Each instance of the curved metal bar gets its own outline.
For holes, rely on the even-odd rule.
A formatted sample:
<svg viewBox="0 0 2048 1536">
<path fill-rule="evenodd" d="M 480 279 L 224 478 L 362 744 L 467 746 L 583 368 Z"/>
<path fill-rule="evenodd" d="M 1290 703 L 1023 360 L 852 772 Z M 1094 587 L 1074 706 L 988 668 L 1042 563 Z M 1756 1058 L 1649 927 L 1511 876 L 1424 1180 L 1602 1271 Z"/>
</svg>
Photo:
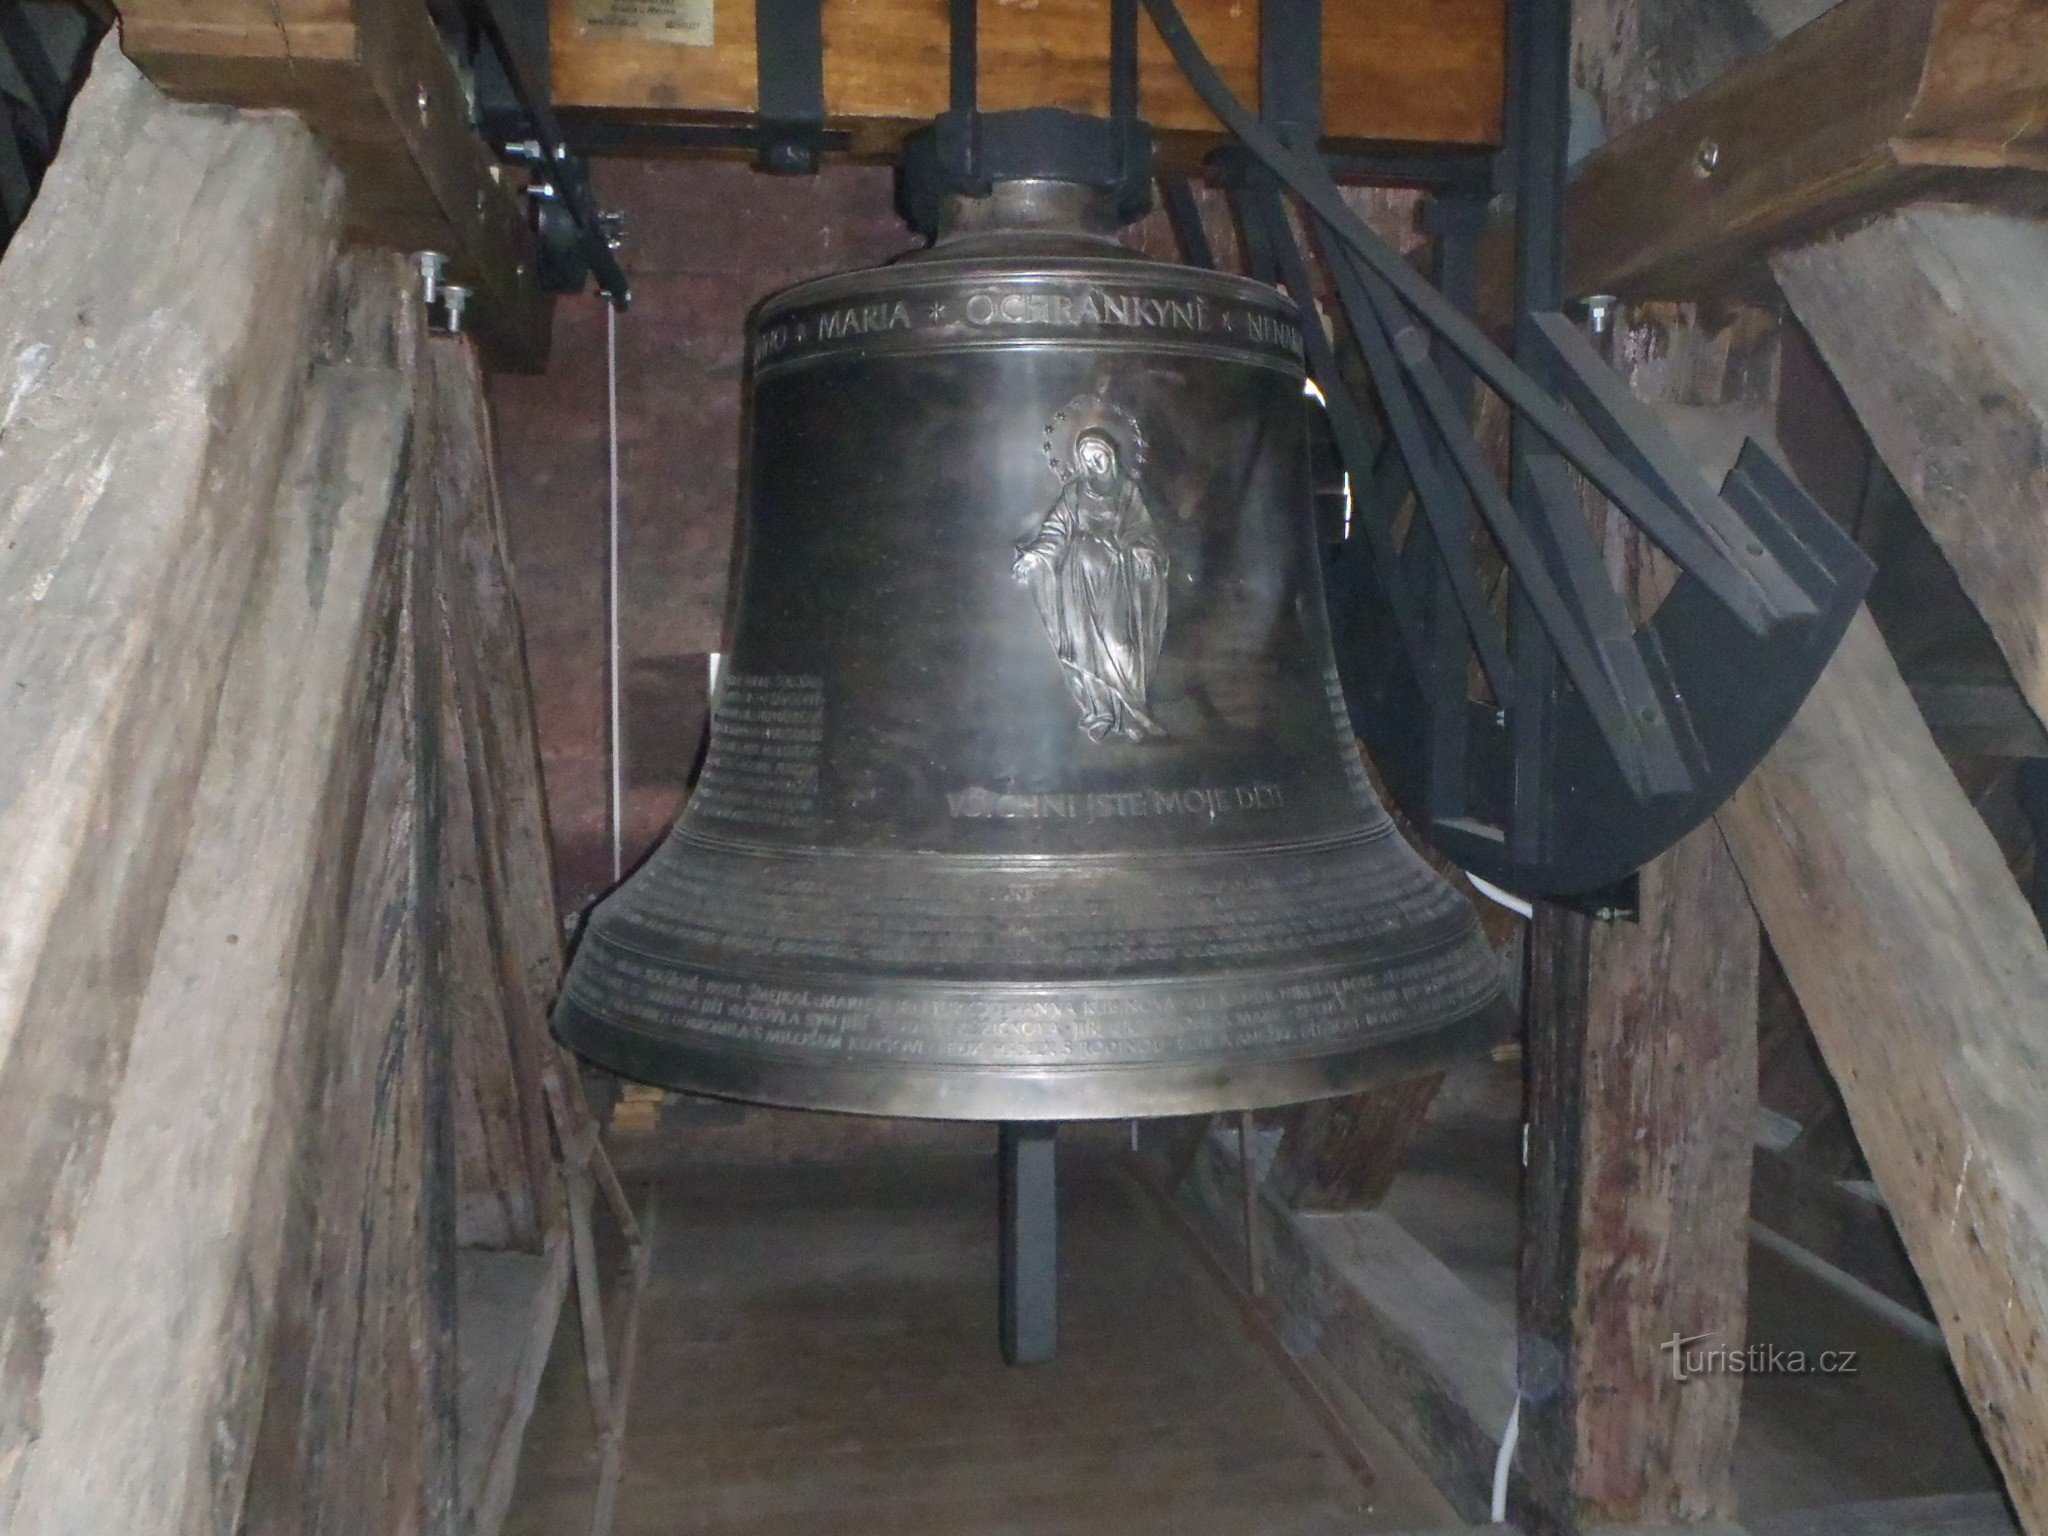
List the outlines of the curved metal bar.
<svg viewBox="0 0 2048 1536">
<path fill-rule="evenodd" d="M 1731 550 L 1719 547 L 1607 449 L 1596 434 L 1549 395 L 1403 259 L 1371 232 L 1347 202 L 1317 155 L 1292 149 L 1264 127 L 1237 98 L 1207 59 L 1172 0 L 1144 0 L 1156 26 L 1185 76 L 1214 114 L 1381 279 L 1438 336 L 1673 559 L 1696 577 L 1753 632 L 1761 635 L 1783 620 L 1813 617 L 1816 607 L 1766 551 L 1746 542 Z"/>
</svg>

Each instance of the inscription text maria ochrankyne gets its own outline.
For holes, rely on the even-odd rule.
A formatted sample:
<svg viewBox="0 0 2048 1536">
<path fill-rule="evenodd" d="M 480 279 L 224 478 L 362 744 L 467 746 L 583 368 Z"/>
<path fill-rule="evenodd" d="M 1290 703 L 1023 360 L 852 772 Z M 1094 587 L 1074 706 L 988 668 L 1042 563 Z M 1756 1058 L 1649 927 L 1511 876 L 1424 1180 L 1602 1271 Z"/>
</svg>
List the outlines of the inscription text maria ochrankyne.
<svg viewBox="0 0 2048 1536">
<path fill-rule="evenodd" d="M 872 299 L 853 304 L 828 304 L 796 311 L 763 328 L 756 341 L 756 366 L 778 361 L 797 352 L 896 333 L 941 338 L 1018 331 L 1141 332 L 1202 338 L 1300 355 L 1300 331 L 1290 319 L 1255 306 L 1219 302 L 1202 295 L 1160 295 L 1093 285 L 1054 288 L 1033 284 L 978 289 L 962 294 Z"/>
</svg>

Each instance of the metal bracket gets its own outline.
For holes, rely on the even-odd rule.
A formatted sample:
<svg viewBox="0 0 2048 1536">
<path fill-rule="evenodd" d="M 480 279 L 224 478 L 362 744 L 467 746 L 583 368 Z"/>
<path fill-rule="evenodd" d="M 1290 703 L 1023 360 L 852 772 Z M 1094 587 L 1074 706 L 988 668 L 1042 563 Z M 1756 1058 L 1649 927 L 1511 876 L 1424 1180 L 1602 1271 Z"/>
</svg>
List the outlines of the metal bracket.
<svg viewBox="0 0 2048 1536">
<path fill-rule="evenodd" d="M 1260 11 L 1259 73 L 1261 118 L 1283 143 L 1313 152 L 1322 135 L 1322 0 L 1262 0 Z"/>
<path fill-rule="evenodd" d="M 513 0 L 461 0 L 462 11 L 476 37 L 478 58 L 489 55 L 490 70 L 479 69 L 479 115 L 503 157 L 530 167 L 534 178 L 530 191 L 546 270 L 543 285 L 553 291 L 576 292 L 594 277 L 599 290 L 617 309 L 630 304 L 630 288 L 605 228 L 583 159 L 571 151 L 553 109 L 545 65 L 545 46 L 536 47 L 526 7 Z"/>
<path fill-rule="evenodd" d="M 759 133 L 755 167 L 774 174 L 816 174 L 824 142 L 822 0 L 757 0 L 755 11 Z"/>
</svg>

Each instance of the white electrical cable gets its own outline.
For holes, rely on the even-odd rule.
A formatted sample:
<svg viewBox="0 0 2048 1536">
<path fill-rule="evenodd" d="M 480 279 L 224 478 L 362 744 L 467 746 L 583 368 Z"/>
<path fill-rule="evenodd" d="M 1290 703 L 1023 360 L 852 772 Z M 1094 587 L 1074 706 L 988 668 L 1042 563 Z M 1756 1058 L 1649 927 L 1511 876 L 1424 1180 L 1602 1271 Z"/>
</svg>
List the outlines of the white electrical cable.
<svg viewBox="0 0 2048 1536">
<path fill-rule="evenodd" d="M 1518 1440 L 1521 1399 L 1518 1392 L 1506 1426 L 1494 1470 L 1490 1509 L 1491 1522 L 1506 1525 L 1510 1473 Z"/>
<path fill-rule="evenodd" d="M 1527 919 L 1533 918 L 1533 908 L 1530 902 L 1503 890 L 1478 876 L 1467 872 L 1467 878 L 1479 893 L 1494 903 Z"/>
<path fill-rule="evenodd" d="M 623 877 L 623 794 L 624 780 L 621 665 L 620 577 L 621 499 L 618 381 L 617 307 L 605 301 L 607 368 L 608 488 L 606 616 L 607 620 L 608 742 L 609 781 L 608 804 L 612 874 L 615 884 Z"/>
</svg>

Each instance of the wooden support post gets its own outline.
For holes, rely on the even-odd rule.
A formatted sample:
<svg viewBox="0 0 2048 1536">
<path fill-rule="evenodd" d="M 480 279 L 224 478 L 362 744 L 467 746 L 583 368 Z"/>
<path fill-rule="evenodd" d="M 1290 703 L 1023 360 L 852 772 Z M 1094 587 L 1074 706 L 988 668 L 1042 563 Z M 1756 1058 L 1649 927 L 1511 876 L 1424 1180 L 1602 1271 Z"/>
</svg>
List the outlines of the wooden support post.
<svg viewBox="0 0 2048 1536">
<path fill-rule="evenodd" d="M 559 963 L 539 801 L 515 629 L 506 629 L 478 372 L 463 343 L 424 340 L 415 277 L 400 255 L 362 253 L 334 280 L 342 188 L 301 124 L 172 105 L 109 47 L 74 110 L 68 143 L 0 272 L 0 390 L 1 589 L 19 609 L 0 637 L 0 1008 L 0 1106 L 13 1154 L 0 1163 L 0 1528 L 27 1533 L 360 1530 L 453 1533 L 459 1522 L 454 1001 L 481 998 L 505 1068 L 469 1096 L 521 1149 L 516 1177 L 543 1226 L 553 1190 L 537 1078 L 543 1012 Z M 503 1370 L 470 1487 L 499 1512 L 538 1361 Z M 524 1283 L 540 1314 L 562 1286 L 539 1255 Z M 451 938 L 465 931 L 488 951 L 458 973 Z M 512 1348 L 546 1347 L 531 1316 Z"/>
<path fill-rule="evenodd" d="M 1525 1524 L 1534 1532 L 1575 1529 L 1579 1522 L 1706 1521 L 1733 1515 L 1732 1463 L 1741 1381 L 1725 1374 L 1677 1378 L 1667 1344 L 1702 1337 L 1739 1350 L 1745 1335 L 1750 1159 L 1755 1115 L 1759 938 L 1756 920 L 1719 831 L 1708 825 L 1642 871 L 1639 920 L 1606 924 L 1541 904 L 1531 931 L 1528 1003 L 1528 1157 L 1519 1288 Z M 1632 383 L 1649 396 L 1713 401 L 1740 412 L 1744 393 L 1771 390 L 1773 335 L 1741 313 L 1712 333 L 1681 311 L 1636 329 Z M 1641 610 L 1656 600 L 1667 569 L 1642 537 L 1610 514 L 1606 545 Z"/>
<path fill-rule="evenodd" d="M 1679 1381 L 1665 1347 L 1672 1339 L 1705 1337 L 1739 1350 L 1744 1339 L 1749 1160 L 1755 1100 L 1756 922 L 1718 831 L 1706 827 L 1643 871 L 1641 920 L 1608 925 L 1543 905 L 1533 927 L 1529 1006 L 1529 1161 L 1520 1280 L 1522 1428 L 1521 1464 L 1530 1505 L 1523 1522 L 1533 1531 L 1576 1529 L 1577 1521 L 1707 1520 L 1733 1513 L 1732 1457 L 1741 1379 L 1714 1375 Z"/>
<path fill-rule="evenodd" d="M 346 667 L 312 694 L 285 659 L 362 617 L 363 548 L 350 530 L 240 627 L 295 640 L 269 655 L 235 640 L 266 539 L 282 539 L 276 496 L 339 234 L 339 182 L 302 126 L 172 106 L 108 44 L 71 114 L 65 147 L 0 268 L 0 518 L 0 594 L 0 1117 L 0 1525 L 10 1532 L 231 1530 L 248 1460 L 272 1310 L 308 1005 L 331 981 L 345 872 L 327 839 L 343 786 L 327 773 L 334 744 L 354 729 Z M 253 864 L 290 876 L 260 890 L 244 878 Z M 334 608 L 314 613 L 323 578 Z"/>
<path fill-rule="evenodd" d="M 294 1205 L 258 1449 L 240 1525 L 251 1536 L 360 1527 L 398 1532 L 452 1532 L 457 1498 L 453 1138 L 448 1113 L 451 1059 L 431 983 L 432 959 L 419 918 L 431 869 L 430 782 L 424 782 L 418 632 L 436 597 L 421 552 L 423 481 L 411 419 L 411 365 L 421 338 L 405 262 L 381 252 L 353 262 L 343 277 L 344 306 L 373 356 L 351 349 L 342 363 L 317 370 L 294 483 L 309 511 L 331 502 L 337 482 L 354 489 L 336 519 L 346 538 L 354 524 L 383 536 L 374 567 L 383 589 L 375 611 L 385 682 L 360 728 L 340 748 L 368 780 L 332 837 L 353 851 L 352 890 L 342 921 L 340 972 L 317 1032 L 306 1145 L 292 1180 Z M 309 514 L 297 539 L 276 553 L 276 587 L 288 594 L 322 532 Z M 368 421 L 382 426 L 372 463 L 339 451 Z M 321 693 L 319 681 L 294 668 L 291 683 Z"/>
<path fill-rule="evenodd" d="M 545 1016 L 560 966 L 560 938 L 548 920 L 553 900 L 533 905 L 550 880 L 538 794 L 528 772 L 534 750 L 524 700 L 523 654 L 500 544 L 481 381 L 469 350 L 457 340 L 434 339 L 422 349 L 415 430 L 425 441 L 421 466 L 431 486 L 425 539 L 439 605 L 423 641 L 435 647 L 431 702 L 443 798 L 435 808 L 449 1024 L 452 1032 L 458 1165 L 458 1240 L 465 1246 L 542 1251 L 551 1214 L 554 1178 L 542 1077 L 550 1052 Z"/>
<path fill-rule="evenodd" d="M 1934 744 L 1873 622 L 1861 614 L 1790 730 L 1718 819 L 1843 1096 L 1866 1157 L 1951 1347 L 1952 1358 L 2028 1533 L 2048 1533 L 2048 1170 L 2040 1134 L 2048 1085 L 2048 944 L 1991 836 Z"/>
</svg>

